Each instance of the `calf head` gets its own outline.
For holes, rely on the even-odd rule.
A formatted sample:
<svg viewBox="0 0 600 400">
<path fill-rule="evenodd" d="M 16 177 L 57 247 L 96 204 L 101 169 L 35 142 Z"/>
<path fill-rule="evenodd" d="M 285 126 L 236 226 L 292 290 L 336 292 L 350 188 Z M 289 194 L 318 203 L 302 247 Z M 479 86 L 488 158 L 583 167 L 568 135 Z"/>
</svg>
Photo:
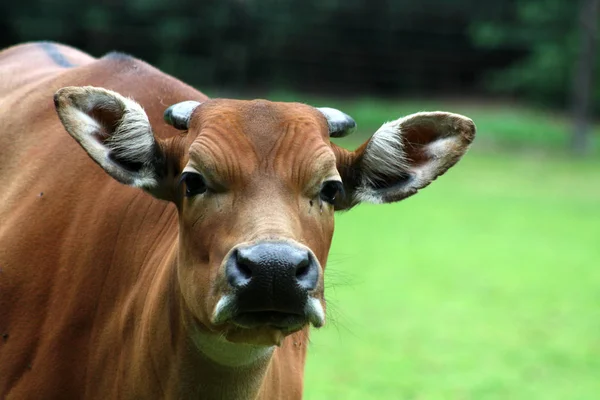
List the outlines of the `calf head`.
<svg viewBox="0 0 600 400">
<path fill-rule="evenodd" d="M 66 129 L 107 173 L 124 184 L 139 187 L 154 196 L 175 203 L 179 213 L 179 233 L 177 275 L 184 302 L 204 330 L 222 335 L 229 341 L 259 344 L 277 344 L 284 336 L 311 324 L 318 327 L 325 323 L 324 272 L 334 228 L 334 211 L 348 209 L 361 202 L 386 203 L 402 200 L 426 186 L 458 161 L 474 138 L 475 126 L 471 120 L 459 115 L 441 112 L 420 113 L 386 123 L 356 151 L 349 151 L 330 143 L 330 137 L 344 136 L 355 128 L 354 120 L 338 110 L 295 103 L 277 103 L 265 101 L 208 100 L 202 103 L 189 101 L 173 105 L 164 112 L 165 121 L 173 127 L 186 132 L 169 139 L 157 139 L 143 109 L 134 101 L 109 90 L 91 87 L 67 87 L 56 92 L 55 102 L 59 116 Z"/>
</svg>

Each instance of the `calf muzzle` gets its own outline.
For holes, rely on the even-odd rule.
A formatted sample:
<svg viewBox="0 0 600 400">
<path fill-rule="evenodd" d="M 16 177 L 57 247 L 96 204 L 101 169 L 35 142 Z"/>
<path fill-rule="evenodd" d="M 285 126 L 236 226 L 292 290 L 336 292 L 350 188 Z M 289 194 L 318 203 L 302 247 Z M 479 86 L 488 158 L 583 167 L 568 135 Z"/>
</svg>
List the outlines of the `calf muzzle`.
<svg viewBox="0 0 600 400">
<path fill-rule="evenodd" d="M 256 244 L 236 247 L 231 253 L 226 263 L 225 272 L 227 280 L 235 295 L 236 300 L 235 313 L 233 320 L 240 325 L 251 327 L 262 325 L 271 325 L 275 327 L 287 327 L 303 323 L 307 320 L 306 307 L 310 293 L 318 287 L 320 273 L 320 268 L 313 254 L 308 249 L 286 242 L 279 241 L 275 242 L 260 242 Z"/>
</svg>

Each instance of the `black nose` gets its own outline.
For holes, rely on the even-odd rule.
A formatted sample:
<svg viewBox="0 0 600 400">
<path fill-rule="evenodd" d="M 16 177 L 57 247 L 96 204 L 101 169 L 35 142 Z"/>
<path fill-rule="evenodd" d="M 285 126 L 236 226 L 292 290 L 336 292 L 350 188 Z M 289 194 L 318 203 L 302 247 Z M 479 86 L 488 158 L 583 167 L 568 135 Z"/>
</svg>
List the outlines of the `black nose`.
<svg viewBox="0 0 600 400">
<path fill-rule="evenodd" d="M 248 285 L 252 281 L 264 280 L 269 281 L 285 280 L 295 282 L 299 287 L 308 291 L 315 289 L 317 285 L 319 276 L 318 267 L 307 250 L 286 243 L 274 242 L 267 242 L 247 247 L 238 249 L 232 254 L 233 262 L 229 262 L 227 266 L 227 277 L 230 284 L 236 288 Z"/>
<path fill-rule="evenodd" d="M 302 309 L 306 301 L 307 293 L 317 287 L 319 279 L 319 267 L 311 253 L 306 249 L 284 242 L 264 242 L 253 245 L 238 248 L 232 252 L 231 256 L 226 265 L 226 274 L 229 284 L 237 290 L 243 308 L 258 309 L 291 309 Z"/>
</svg>

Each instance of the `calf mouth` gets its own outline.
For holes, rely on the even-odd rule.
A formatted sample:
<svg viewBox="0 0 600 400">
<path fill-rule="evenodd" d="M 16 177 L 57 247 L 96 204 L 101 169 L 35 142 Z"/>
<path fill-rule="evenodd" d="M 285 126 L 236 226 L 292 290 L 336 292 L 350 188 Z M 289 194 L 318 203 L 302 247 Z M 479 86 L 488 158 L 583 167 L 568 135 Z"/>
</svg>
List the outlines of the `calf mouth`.
<svg viewBox="0 0 600 400">
<path fill-rule="evenodd" d="M 268 327 L 286 332 L 290 332 L 299 330 L 308 323 L 308 318 L 302 314 L 290 313 L 272 310 L 265 310 L 259 311 L 242 312 L 235 315 L 231 318 L 231 322 L 240 328 L 251 329 L 262 327 Z"/>
<path fill-rule="evenodd" d="M 230 294 L 222 296 L 217 305 L 212 315 L 211 322 L 215 325 L 220 325 L 229 323 L 238 328 L 249 330 L 258 329 L 267 329 L 278 330 L 285 334 L 293 333 L 310 324 L 317 328 L 321 327 L 325 322 L 325 313 L 320 301 L 313 297 L 309 297 L 304 305 L 303 309 L 296 311 L 271 309 L 271 308 L 248 310 L 239 309 L 236 304 L 236 297 Z"/>
</svg>

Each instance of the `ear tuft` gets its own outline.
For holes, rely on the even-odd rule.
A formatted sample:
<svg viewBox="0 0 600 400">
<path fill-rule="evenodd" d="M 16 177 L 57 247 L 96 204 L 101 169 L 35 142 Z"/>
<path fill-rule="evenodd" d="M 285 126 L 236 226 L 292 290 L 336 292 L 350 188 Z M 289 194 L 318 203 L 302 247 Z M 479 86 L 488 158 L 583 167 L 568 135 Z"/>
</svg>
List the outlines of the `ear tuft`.
<svg viewBox="0 0 600 400">
<path fill-rule="evenodd" d="M 402 119 L 386 123 L 374 134 L 368 144 L 363 156 L 362 183 L 362 187 L 366 188 L 371 187 L 377 188 L 386 187 L 393 185 L 398 176 L 401 175 L 401 180 L 405 180 L 409 177 L 408 173 L 409 169 L 403 142 L 400 135 Z"/>
</svg>

